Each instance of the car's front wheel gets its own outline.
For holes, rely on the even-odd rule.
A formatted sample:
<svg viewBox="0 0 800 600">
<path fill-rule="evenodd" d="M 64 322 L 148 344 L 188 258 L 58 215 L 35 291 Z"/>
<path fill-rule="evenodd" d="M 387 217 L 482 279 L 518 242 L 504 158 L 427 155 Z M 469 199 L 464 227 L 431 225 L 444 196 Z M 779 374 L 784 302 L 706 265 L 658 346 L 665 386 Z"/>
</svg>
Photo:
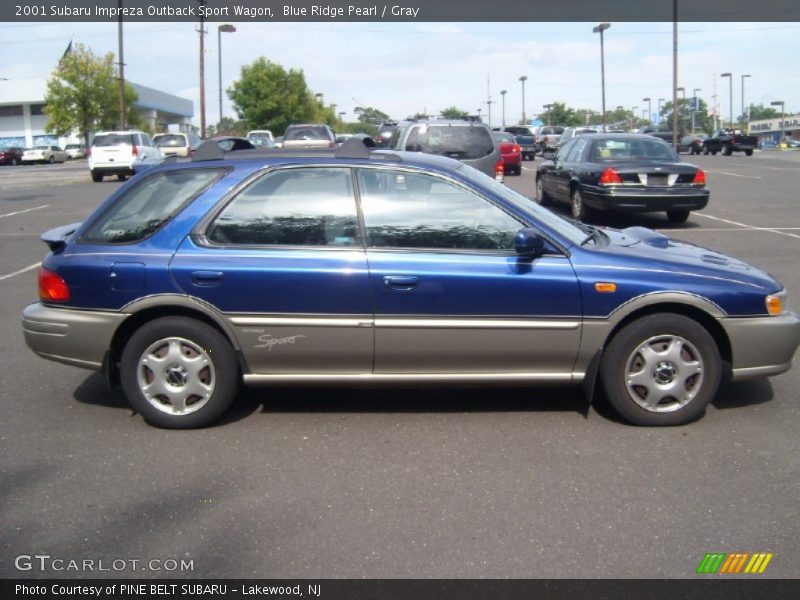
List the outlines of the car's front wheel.
<svg viewBox="0 0 800 600">
<path fill-rule="evenodd" d="M 161 318 L 149 322 L 137 329 L 123 349 L 120 365 L 120 377 L 123 390 L 131 406 L 150 423 L 160 427 L 181 429 L 207 426 L 216 420 L 229 406 L 236 396 L 240 379 L 238 362 L 230 343 L 221 333 L 209 325 L 191 318 L 177 316 Z"/>
<path fill-rule="evenodd" d="M 721 374 L 721 359 L 714 339 L 699 323 L 685 316 L 671 313 L 661 313 L 643 317 L 628 324 L 614 336 L 604 352 L 600 369 L 603 385 L 611 406 L 625 419 L 638 425 L 681 425 L 699 418 L 718 390 Z"/>
</svg>

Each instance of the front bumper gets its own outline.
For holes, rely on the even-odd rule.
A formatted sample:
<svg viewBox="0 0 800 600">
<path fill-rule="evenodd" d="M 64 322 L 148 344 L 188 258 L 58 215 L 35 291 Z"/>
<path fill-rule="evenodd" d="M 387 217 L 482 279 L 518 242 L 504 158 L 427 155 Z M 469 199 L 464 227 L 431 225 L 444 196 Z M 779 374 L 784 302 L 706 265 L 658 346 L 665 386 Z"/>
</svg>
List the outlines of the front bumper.
<svg viewBox="0 0 800 600">
<path fill-rule="evenodd" d="M 719 321 L 730 341 L 732 352 L 732 377 L 734 381 L 774 375 L 787 371 L 791 366 L 792 359 L 800 343 L 800 318 L 795 314 L 790 313 L 779 316 L 724 318 Z"/>
<path fill-rule="evenodd" d="M 113 336 L 119 326 L 129 315 L 124 313 L 79 310 L 46 306 L 36 302 L 25 308 L 22 317 L 22 325 L 25 340 L 29 348 L 41 357 L 79 367 L 100 370 L 106 353 L 110 348 Z"/>
<path fill-rule="evenodd" d="M 684 186 L 656 188 L 613 186 L 604 187 L 600 186 L 582 186 L 581 190 L 583 199 L 588 206 L 602 210 L 639 211 L 690 210 L 699 210 L 705 208 L 708 202 L 710 194 L 708 188 Z"/>
</svg>

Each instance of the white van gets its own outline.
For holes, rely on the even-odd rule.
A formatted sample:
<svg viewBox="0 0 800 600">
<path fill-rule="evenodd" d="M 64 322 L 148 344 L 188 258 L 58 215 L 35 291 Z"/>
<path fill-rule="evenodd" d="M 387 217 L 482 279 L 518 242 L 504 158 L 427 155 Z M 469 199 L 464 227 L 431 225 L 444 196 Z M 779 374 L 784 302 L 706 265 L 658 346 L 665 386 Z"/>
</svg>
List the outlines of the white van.
<svg viewBox="0 0 800 600">
<path fill-rule="evenodd" d="M 89 167 L 93 181 L 100 183 L 105 175 L 116 175 L 119 180 L 123 180 L 138 171 L 162 162 L 165 155 L 156 147 L 148 134 L 143 131 L 102 131 L 96 133 L 89 150 Z"/>
</svg>

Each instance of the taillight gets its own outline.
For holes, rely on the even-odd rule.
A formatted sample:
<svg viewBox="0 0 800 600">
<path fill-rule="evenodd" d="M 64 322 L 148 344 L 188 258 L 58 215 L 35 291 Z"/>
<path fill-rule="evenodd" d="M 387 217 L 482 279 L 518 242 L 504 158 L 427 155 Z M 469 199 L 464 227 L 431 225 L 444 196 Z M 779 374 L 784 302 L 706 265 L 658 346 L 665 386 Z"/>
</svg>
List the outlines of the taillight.
<svg viewBox="0 0 800 600">
<path fill-rule="evenodd" d="M 131 146 L 132 150 L 132 156 L 138 156 L 138 148 L 136 145 L 132 145 L 134 146 Z"/>
<path fill-rule="evenodd" d="M 495 165 L 495 179 L 502 183 L 504 180 L 504 164 L 502 160 L 498 160 Z"/>
<path fill-rule="evenodd" d="M 615 169 L 611 167 L 607 167 L 602 173 L 599 179 L 599 184 L 604 185 L 615 184 L 619 184 L 623 183 L 622 179 L 618 173 Z"/>
<path fill-rule="evenodd" d="M 194 155 L 195 151 L 196 151 L 193 147 L 189 146 L 188 149 L 188 154 L 190 155 Z"/>
<path fill-rule="evenodd" d="M 698 168 L 697 172 L 696 172 L 692 181 L 692 184 L 699 185 L 706 185 L 706 178 L 705 174 L 703 170 Z"/>
<path fill-rule="evenodd" d="M 521 148 L 520 146 L 515 144 L 515 145 L 512 146 L 512 153 L 519 153 L 521 152 Z"/>
<path fill-rule="evenodd" d="M 69 288 L 63 278 L 51 271 L 41 268 L 39 272 L 39 276 L 38 280 L 39 286 L 39 294 L 40 300 L 54 302 L 65 302 L 69 300 L 70 296 Z"/>
<path fill-rule="evenodd" d="M 543 144 L 547 144 L 549 141 L 549 140 L 548 136 L 544 136 L 543 140 Z"/>
</svg>

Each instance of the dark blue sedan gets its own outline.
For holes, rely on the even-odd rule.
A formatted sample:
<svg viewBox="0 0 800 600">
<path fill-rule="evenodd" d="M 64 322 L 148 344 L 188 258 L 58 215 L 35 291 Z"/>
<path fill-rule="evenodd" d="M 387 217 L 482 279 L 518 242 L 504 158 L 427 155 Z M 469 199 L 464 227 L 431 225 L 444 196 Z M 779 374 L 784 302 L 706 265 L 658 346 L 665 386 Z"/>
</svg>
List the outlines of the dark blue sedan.
<svg viewBox="0 0 800 600">
<path fill-rule="evenodd" d="M 483 383 L 502 384 L 583 384 L 589 395 L 599 380 L 615 410 L 634 424 L 675 425 L 700 417 L 727 372 L 734 380 L 775 375 L 787 370 L 800 340 L 800 319 L 787 309 L 785 289 L 768 274 L 736 259 L 641 228 L 603 229 L 567 221 L 459 161 L 416 153 L 373 151 L 354 140 L 336 151 L 198 153 L 192 162 L 165 164 L 137 175 L 108 198 L 85 222 L 51 231 L 42 236 L 50 247 L 39 276 L 39 301 L 25 309 L 22 320 L 27 345 L 44 358 L 104 372 L 111 383 L 120 383 L 132 407 L 153 425 L 177 428 L 205 426 L 219 417 L 235 399 L 239 384 Z"/>
</svg>

